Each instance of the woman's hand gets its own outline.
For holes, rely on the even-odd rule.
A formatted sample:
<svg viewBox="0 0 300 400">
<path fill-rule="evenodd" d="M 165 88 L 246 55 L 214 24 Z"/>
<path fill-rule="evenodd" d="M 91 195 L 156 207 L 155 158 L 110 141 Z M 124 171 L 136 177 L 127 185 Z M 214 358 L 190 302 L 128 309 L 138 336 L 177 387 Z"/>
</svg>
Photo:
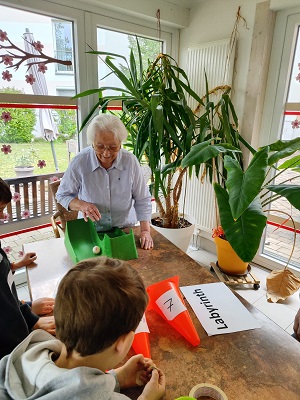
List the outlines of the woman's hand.
<svg viewBox="0 0 300 400">
<path fill-rule="evenodd" d="M 138 400 L 158 400 L 162 398 L 164 396 L 165 392 L 165 385 L 166 385 L 164 373 L 160 370 L 156 368 L 152 370 L 152 372 L 151 377 L 148 383 L 146 384 L 144 389 L 142 393 L 138 398 Z"/>
<path fill-rule="evenodd" d="M 31 309 L 33 313 L 40 316 L 49 314 L 53 312 L 54 305 L 55 301 L 53 298 L 40 298 L 38 299 L 33 301 L 32 304 Z"/>
<path fill-rule="evenodd" d="M 84 219 L 87 223 L 89 217 L 93 222 L 100 220 L 101 216 L 101 215 L 98 209 L 93 203 L 83 202 L 80 208 L 80 210 L 83 214 Z"/>
<path fill-rule="evenodd" d="M 136 386 L 138 385 L 141 386 L 145 384 L 150 380 L 151 376 L 152 370 L 155 366 L 152 360 L 148 358 L 144 358 L 142 354 L 131 357 L 123 366 L 115 369 L 115 372 L 119 381 L 120 388 L 126 388 Z"/>
<path fill-rule="evenodd" d="M 53 316 L 50 316 L 46 317 L 40 317 L 36 324 L 33 326 L 32 330 L 41 329 L 42 329 L 49 333 L 53 335 L 55 335 L 56 332 L 55 327 L 55 321 Z"/>
</svg>

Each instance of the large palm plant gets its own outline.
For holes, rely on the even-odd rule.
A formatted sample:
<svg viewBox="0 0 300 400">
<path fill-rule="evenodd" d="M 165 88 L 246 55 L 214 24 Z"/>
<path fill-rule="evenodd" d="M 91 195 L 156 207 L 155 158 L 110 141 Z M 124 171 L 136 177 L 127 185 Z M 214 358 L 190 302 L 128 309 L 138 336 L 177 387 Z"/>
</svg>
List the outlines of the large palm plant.
<svg viewBox="0 0 300 400">
<path fill-rule="evenodd" d="M 181 167 L 181 162 L 195 145 L 203 145 L 204 161 L 197 162 L 196 169 L 199 173 L 200 163 L 207 161 L 208 171 L 212 172 L 211 165 L 211 153 L 207 154 L 205 149 L 218 153 L 239 152 L 239 140 L 230 124 L 228 115 L 234 111 L 228 95 L 229 87 L 217 88 L 223 90 L 224 94 L 219 102 L 215 105 L 209 101 L 208 91 L 202 100 L 191 88 L 186 74 L 168 54 L 160 54 L 144 71 L 142 65 L 142 57 L 139 50 L 137 61 L 131 51 L 129 61 L 121 55 L 103 52 L 93 51 L 88 52 L 105 58 L 104 61 L 111 71 L 119 79 L 120 87 L 101 87 L 80 93 L 76 97 L 86 96 L 97 93 L 99 98 L 85 120 L 83 126 L 87 123 L 98 108 L 105 112 L 110 101 L 115 100 L 122 100 L 123 110 L 121 117 L 131 136 L 131 142 L 134 153 L 141 162 L 144 158 L 151 168 L 152 176 L 151 181 L 152 191 L 165 227 L 177 228 L 179 224 L 179 201 L 181 193 L 183 177 L 187 174 L 188 166 Z M 219 109 L 220 127 L 213 143 L 210 134 L 211 125 L 210 120 L 212 111 L 216 113 Z M 193 111 L 188 104 L 192 100 L 196 102 L 202 110 L 201 116 L 197 109 Z M 127 66 L 125 70 L 118 65 L 118 58 L 123 59 Z M 115 95 L 105 95 L 108 90 L 112 90 Z M 241 162 L 241 158 L 237 154 L 236 158 Z"/>
</svg>

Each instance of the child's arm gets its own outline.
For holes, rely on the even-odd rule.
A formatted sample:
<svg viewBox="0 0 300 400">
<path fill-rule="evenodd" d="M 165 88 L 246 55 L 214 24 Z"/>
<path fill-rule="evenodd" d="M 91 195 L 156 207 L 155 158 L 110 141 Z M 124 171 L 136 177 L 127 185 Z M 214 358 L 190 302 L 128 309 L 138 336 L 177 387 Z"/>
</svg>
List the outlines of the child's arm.
<svg viewBox="0 0 300 400">
<path fill-rule="evenodd" d="M 11 263 L 11 270 L 14 271 L 18 269 L 29 265 L 34 261 L 37 259 L 36 253 L 30 252 L 31 253 L 26 253 L 20 261 Z"/>
</svg>

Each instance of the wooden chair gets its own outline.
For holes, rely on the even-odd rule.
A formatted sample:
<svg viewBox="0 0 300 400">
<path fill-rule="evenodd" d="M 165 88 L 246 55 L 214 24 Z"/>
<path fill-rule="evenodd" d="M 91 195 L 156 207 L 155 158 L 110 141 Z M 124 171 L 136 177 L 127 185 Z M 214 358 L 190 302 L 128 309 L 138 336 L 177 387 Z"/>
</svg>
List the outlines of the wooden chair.
<svg viewBox="0 0 300 400">
<path fill-rule="evenodd" d="M 77 219 L 78 213 L 78 211 L 69 211 L 64 208 L 60 203 L 58 203 L 55 197 L 57 191 L 60 184 L 60 180 L 53 182 L 50 183 L 50 188 L 54 201 L 56 205 L 56 211 L 51 217 L 51 222 L 53 229 L 55 237 L 58 238 L 61 236 L 60 233 L 65 232 L 66 222 L 72 220 Z M 60 221 L 60 223 L 57 222 Z"/>
</svg>

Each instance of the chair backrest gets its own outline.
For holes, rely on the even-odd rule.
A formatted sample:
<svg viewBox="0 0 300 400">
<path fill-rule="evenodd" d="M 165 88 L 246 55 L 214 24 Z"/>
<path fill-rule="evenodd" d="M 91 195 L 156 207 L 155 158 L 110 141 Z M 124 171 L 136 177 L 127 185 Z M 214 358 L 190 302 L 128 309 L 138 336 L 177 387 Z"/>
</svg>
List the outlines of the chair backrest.
<svg viewBox="0 0 300 400">
<path fill-rule="evenodd" d="M 55 203 L 57 211 L 56 216 L 60 218 L 61 223 L 61 227 L 64 231 L 65 230 L 66 222 L 68 221 L 77 219 L 78 215 L 78 211 L 69 211 L 64 208 L 61 204 L 57 202 L 56 197 L 56 193 L 60 184 L 60 180 L 49 183 L 51 184 L 50 185 L 50 189 Z"/>
</svg>

